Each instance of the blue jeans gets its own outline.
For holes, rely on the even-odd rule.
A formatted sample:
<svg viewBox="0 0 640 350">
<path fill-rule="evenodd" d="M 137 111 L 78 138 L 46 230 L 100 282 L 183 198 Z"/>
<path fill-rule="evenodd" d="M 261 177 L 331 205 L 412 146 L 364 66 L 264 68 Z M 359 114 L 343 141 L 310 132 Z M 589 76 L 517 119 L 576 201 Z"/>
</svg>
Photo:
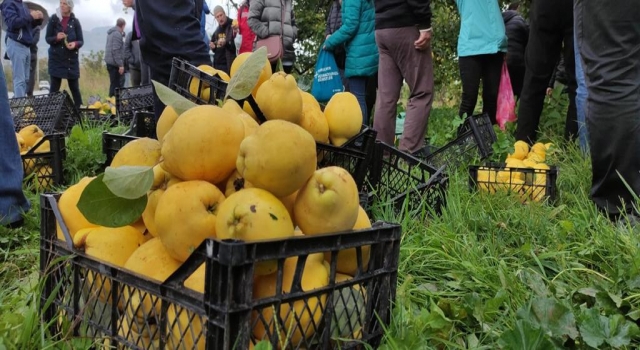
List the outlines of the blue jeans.
<svg viewBox="0 0 640 350">
<path fill-rule="evenodd" d="M 27 96 L 27 87 L 29 79 L 30 61 L 30 51 L 29 47 L 22 44 L 9 38 L 7 40 L 7 54 L 11 62 L 13 78 L 13 83 L 14 97 L 23 97 Z"/>
<path fill-rule="evenodd" d="M 0 225 L 5 225 L 19 220 L 23 211 L 28 211 L 30 207 L 30 203 L 26 199 L 22 189 L 23 171 L 22 162 L 14 130 L 14 126 L 9 105 L 8 93 L 6 81 L 2 65 L 0 65 L 0 180 L 0 221 Z"/>
<path fill-rule="evenodd" d="M 357 99 L 359 104 L 362 111 L 363 119 L 363 124 L 368 125 L 368 113 L 366 101 L 366 84 L 369 77 L 363 76 L 357 76 L 348 78 L 349 90 Z"/>
<path fill-rule="evenodd" d="M 586 154 L 589 152 L 588 139 L 588 134 L 586 124 L 586 110 L 585 110 L 588 91 L 586 85 L 584 72 L 581 59 L 577 36 L 574 41 L 575 53 L 575 65 L 577 86 L 576 95 L 576 105 L 579 140 L 579 144 L 582 151 Z M 575 30 L 574 32 L 574 38 L 575 36 Z"/>
</svg>

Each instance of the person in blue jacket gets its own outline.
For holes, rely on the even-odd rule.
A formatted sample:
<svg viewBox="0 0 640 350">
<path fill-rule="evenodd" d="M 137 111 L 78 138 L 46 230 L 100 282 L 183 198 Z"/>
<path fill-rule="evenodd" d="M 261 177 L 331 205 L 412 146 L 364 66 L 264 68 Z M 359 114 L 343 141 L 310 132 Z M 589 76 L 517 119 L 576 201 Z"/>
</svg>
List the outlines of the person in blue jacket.
<svg viewBox="0 0 640 350">
<path fill-rule="evenodd" d="M 29 10 L 26 4 L 21 0 L 4 0 L 0 6 L 0 10 L 7 28 L 6 44 L 7 46 L 6 50 L 12 66 L 14 97 L 25 97 L 27 93 L 27 86 L 29 78 L 30 56 L 30 47 L 33 42 L 33 32 L 34 28 L 42 23 L 44 17 L 42 11 L 33 10 Z"/>
<path fill-rule="evenodd" d="M 471 116 L 474 112 L 478 97 L 481 79 L 483 84 L 483 112 L 488 114 L 493 124 L 496 124 L 497 99 L 502 67 L 504 60 L 504 55 L 507 51 L 507 38 L 502 14 L 497 0 L 456 0 L 461 19 L 461 24 L 458 41 L 458 49 L 460 76 L 462 83 L 462 96 L 459 111 L 460 116 L 464 115 Z"/>
<path fill-rule="evenodd" d="M 61 0 L 60 6 L 47 24 L 46 40 L 50 47 L 48 51 L 48 69 L 50 77 L 50 92 L 58 92 L 61 86 L 62 79 L 66 79 L 73 98 L 75 106 L 79 108 L 82 104 L 82 98 L 79 86 L 79 78 L 80 74 L 79 65 L 79 50 L 83 44 L 83 32 L 79 21 L 75 16 L 73 12 L 74 4 L 72 0 Z"/>
<path fill-rule="evenodd" d="M 342 0 L 342 24 L 339 29 L 327 38 L 323 47 L 328 50 L 332 50 L 344 44 L 346 49 L 345 76 L 349 82 L 350 92 L 354 94 L 358 100 L 363 114 L 363 124 L 368 124 L 368 111 L 366 101 L 366 84 L 370 77 L 377 74 L 379 55 L 375 37 L 375 12 L 373 0 Z"/>
</svg>

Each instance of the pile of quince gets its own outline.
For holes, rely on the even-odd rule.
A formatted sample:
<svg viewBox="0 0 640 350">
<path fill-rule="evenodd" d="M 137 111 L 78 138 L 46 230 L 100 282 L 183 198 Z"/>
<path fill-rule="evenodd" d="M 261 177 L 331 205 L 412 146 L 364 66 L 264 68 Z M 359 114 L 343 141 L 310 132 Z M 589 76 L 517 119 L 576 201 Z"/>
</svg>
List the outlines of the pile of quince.
<svg viewBox="0 0 640 350">
<path fill-rule="evenodd" d="M 42 162 L 42 158 L 30 155 L 41 153 L 50 152 L 50 141 L 45 140 L 45 135 L 41 128 L 36 125 L 30 125 L 23 128 L 16 133 L 16 137 L 22 157 L 24 173 L 25 177 L 35 173 L 34 185 L 39 191 L 50 189 L 53 184 L 53 180 L 52 176 L 53 171 L 50 165 L 46 162 Z"/>
<path fill-rule="evenodd" d="M 91 109 L 95 109 L 99 110 L 99 115 L 115 115 L 117 111 L 116 110 L 116 104 L 115 97 L 111 97 L 107 98 L 102 102 L 99 97 L 85 108 Z"/>
<path fill-rule="evenodd" d="M 260 124 L 233 100 L 229 99 L 222 106 L 202 105 L 192 107 L 179 114 L 170 105 L 164 110 L 157 125 L 158 140 L 147 138 L 133 140 L 118 151 L 110 167 L 145 166 L 153 168 L 154 179 L 145 210 L 136 221 L 127 226 L 115 228 L 99 226 L 88 221 L 76 206 L 84 190 L 94 178 L 85 178 L 62 193 L 58 205 L 74 246 L 99 260 L 134 272 L 161 283 L 180 267 L 200 244 L 209 238 L 241 240 L 247 242 L 278 239 L 291 239 L 295 236 L 316 235 L 371 228 L 371 221 L 359 203 L 358 187 L 348 170 L 335 166 L 317 169 L 316 142 L 330 140 L 339 143 L 358 133 L 362 118 L 356 98 L 348 93 L 340 94 L 328 104 L 324 114 L 314 100 L 299 90 L 292 76 L 282 73 L 270 74 L 270 65 L 265 61 L 265 70 L 269 74 L 256 89 L 256 98 L 268 121 Z M 191 318 L 177 306 L 171 305 L 164 315 L 155 297 L 124 289 L 119 307 L 123 310 L 119 330 L 133 343 L 146 349 L 160 341 L 158 332 L 149 332 L 150 326 L 159 325 L 161 317 L 166 317 L 169 337 L 165 340 L 169 348 L 205 348 L 204 320 L 199 317 Z M 325 322 L 324 316 L 328 295 L 323 294 L 279 305 L 275 310 L 271 306 L 253 311 L 251 329 L 253 341 L 259 341 L 275 334 L 285 343 L 295 348 L 318 340 Z M 309 255 L 302 268 L 301 287 L 306 292 L 330 285 L 330 262 L 336 258 L 336 282 L 346 281 L 368 267 L 370 246 L 359 249 L 344 249 L 335 254 L 324 252 Z M 330 331 L 334 337 L 357 339 L 362 337 L 367 294 L 363 286 L 354 286 L 336 290 L 332 308 L 340 309 Z M 277 292 L 278 261 L 256 262 L 253 267 L 254 278 L 251 287 L 254 299 L 263 299 L 293 290 L 298 256 L 284 260 L 282 290 Z M 110 302 L 111 286 L 109 281 L 90 274 L 95 296 L 105 303 Z M 205 280 L 204 264 L 185 281 L 185 287 L 203 293 Z M 325 115 L 337 116 L 339 112 L 341 120 L 329 120 Z M 65 239 L 59 225 L 57 238 Z M 349 122 L 359 128 L 344 128 Z"/>
<path fill-rule="evenodd" d="M 503 168 L 498 169 L 490 167 L 480 167 L 477 174 L 477 184 L 480 190 L 492 193 L 503 190 L 518 194 L 522 200 L 527 200 L 542 201 L 547 194 L 547 189 L 551 184 L 548 183 L 548 175 L 550 168 L 545 162 L 548 151 L 554 147 L 551 143 L 536 143 L 529 148 L 529 144 L 523 141 L 516 141 L 514 144 L 514 153 L 508 154 Z"/>
</svg>

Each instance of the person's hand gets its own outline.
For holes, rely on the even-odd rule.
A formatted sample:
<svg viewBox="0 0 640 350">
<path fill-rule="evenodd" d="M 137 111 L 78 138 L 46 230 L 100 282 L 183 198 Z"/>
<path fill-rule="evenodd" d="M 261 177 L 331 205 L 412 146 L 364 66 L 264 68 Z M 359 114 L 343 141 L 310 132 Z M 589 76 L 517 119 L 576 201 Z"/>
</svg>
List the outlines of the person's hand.
<svg viewBox="0 0 640 350">
<path fill-rule="evenodd" d="M 76 47 L 76 42 L 70 42 L 65 46 L 70 50 L 74 50 Z"/>
<path fill-rule="evenodd" d="M 124 73 L 124 67 L 119 67 L 119 70 L 118 71 L 120 75 L 123 75 Z"/>
<path fill-rule="evenodd" d="M 41 11 L 33 10 L 31 10 L 30 13 L 31 17 L 35 20 L 44 18 L 43 17 L 43 15 Z"/>
<path fill-rule="evenodd" d="M 217 45 L 220 46 L 224 46 L 225 44 L 225 39 L 221 38 L 219 38 L 217 42 Z"/>
<path fill-rule="evenodd" d="M 59 32 L 56 37 L 57 41 L 63 40 L 66 36 L 67 35 L 63 32 Z"/>
<path fill-rule="evenodd" d="M 209 46 L 211 49 L 215 49 L 216 47 L 216 46 L 215 42 L 211 41 L 210 40 Z"/>
<path fill-rule="evenodd" d="M 428 48 L 430 44 L 432 34 L 431 31 L 422 31 L 424 32 L 420 32 L 420 36 L 419 36 L 418 40 L 415 41 L 414 44 L 415 49 L 420 50 L 424 50 Z"/>
<path fill-rule="evenodd" d="M 549 87 L 546 90 L 546 95 L 550 97 L 552 96 L 553 92 L 553 88 Z"/>
</svg>

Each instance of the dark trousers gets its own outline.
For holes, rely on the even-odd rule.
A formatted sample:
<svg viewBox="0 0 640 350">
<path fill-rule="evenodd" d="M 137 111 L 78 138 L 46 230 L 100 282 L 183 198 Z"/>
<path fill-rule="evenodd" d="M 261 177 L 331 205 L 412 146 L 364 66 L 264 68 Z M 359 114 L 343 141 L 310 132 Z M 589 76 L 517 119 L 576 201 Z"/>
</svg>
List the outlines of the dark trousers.
<svg viewBox="0 0 640 350">
<path fill-rule="evenodd" d="M 525 72 L 525 66 L 521 66 L 509 65 L 508 68 L 511 83 L 514 96 L 518 99 L 520 97 L 523 85 L 524 78 Z"/>
<path fill-rule="evenodd" d="M 622 205 L 630 213 L 634 202 L 632 192 L 640 196 L 640 71 L 638 67 L 640 59 L 640 8 L 636 0 L 597 1 L 576 0 L 575 10 L 576 20 L 576 35 L 583 65 L 588 93 L 586 111 L 586 120 L 592 164 L 592 179 L 591 198 L 599 208 L 614 217 L 620 213 Z M 630 185 L 631 193 L 623 183 L 623 178 Z"/>
<path fill-rule="evenodd" d="M 124 74 L 119 74 L 119 67 L 111 65 L 107 65 L 108 72 L 110 81 L 109 92 L 109 97 L 115 96 L 116 88 L 124 88 Z"/>
<path fill-rule="evenodd" d="M 129 71 L 130 75 L 130 82 L 132 87 L 135 87 L 140 86 L 141 82 L 141 72 L 139 69 L 133 68 L 130 67 Z"/>
<path fill-rule="evenodd" d="M 564 60 L 568 83 L 568 90 L 570 103 L 565 128 L 565 139 L 576 138 L 578 131 L 578 126 L 576 118 L 576 107 L 575 103 L 576 89 L 573 35 L 573 0 L 536 0 L 531 3 L 530 18 L 530 33 L 525 55 L 526 70 L 519 104 L 516 139 L 534 143 L 537 138 L 537 132 L 547 87 L 560 55 L 564 53 Z"/>
<path fill-rule="evenodd" d="M 71 92 L 74 104 L 78 109 L 82 104 L 82 98 L 81 93 L 79 87 L 79 79 L 67 79 L 68 86 Z M 51 76 L 50 79 L 50 92 L 57 92 L 60 90 L 62 79 Z"/>
<path fill-rule="evenodd" d="M 32 53 L 30 61 L 30 67 L 29 80 L 27 84 L 27 96 L 33 96 L 33 92 L 35 87 L 36 79 L 37 71 L 36 73 L 37 67 L 37 62 L 38 60 L 37 55 L 37 51 L 36 53 Z"/>
<path fill-rule="evenodd" d="M 462 85 L 462 96 L 459 111 L 460 116 L 466 113 L 467 117 L 473 114 L 477 102 L 481 79 L 483 84 L 483 112 L 488 114 L 493 124 L 496 124 L 496 120 L 497 100 L 501 73 L 504 57 L 504 53 L 490 54 L 459 57 L 459 66 Z"/>
<path fill-rule="evenodd" d="M 369 117 L 369 124 L 370 124 L 374 111 L 374 105 L 375 107 L 378 85 L 378 72 L 368 78 L 366 86 L 366 96 L 365 94 L 366 105 Z"/>
<path fill-rule="evenodd" d="M 293 65 L 283 65 L 283 71 L 287 74 L 291 74 L 291 73 L 293 70 Z M 272 72 L 276 72 L 277 68 L 277 61 L 271 63 L 272 71 Z"/>
</svg>

